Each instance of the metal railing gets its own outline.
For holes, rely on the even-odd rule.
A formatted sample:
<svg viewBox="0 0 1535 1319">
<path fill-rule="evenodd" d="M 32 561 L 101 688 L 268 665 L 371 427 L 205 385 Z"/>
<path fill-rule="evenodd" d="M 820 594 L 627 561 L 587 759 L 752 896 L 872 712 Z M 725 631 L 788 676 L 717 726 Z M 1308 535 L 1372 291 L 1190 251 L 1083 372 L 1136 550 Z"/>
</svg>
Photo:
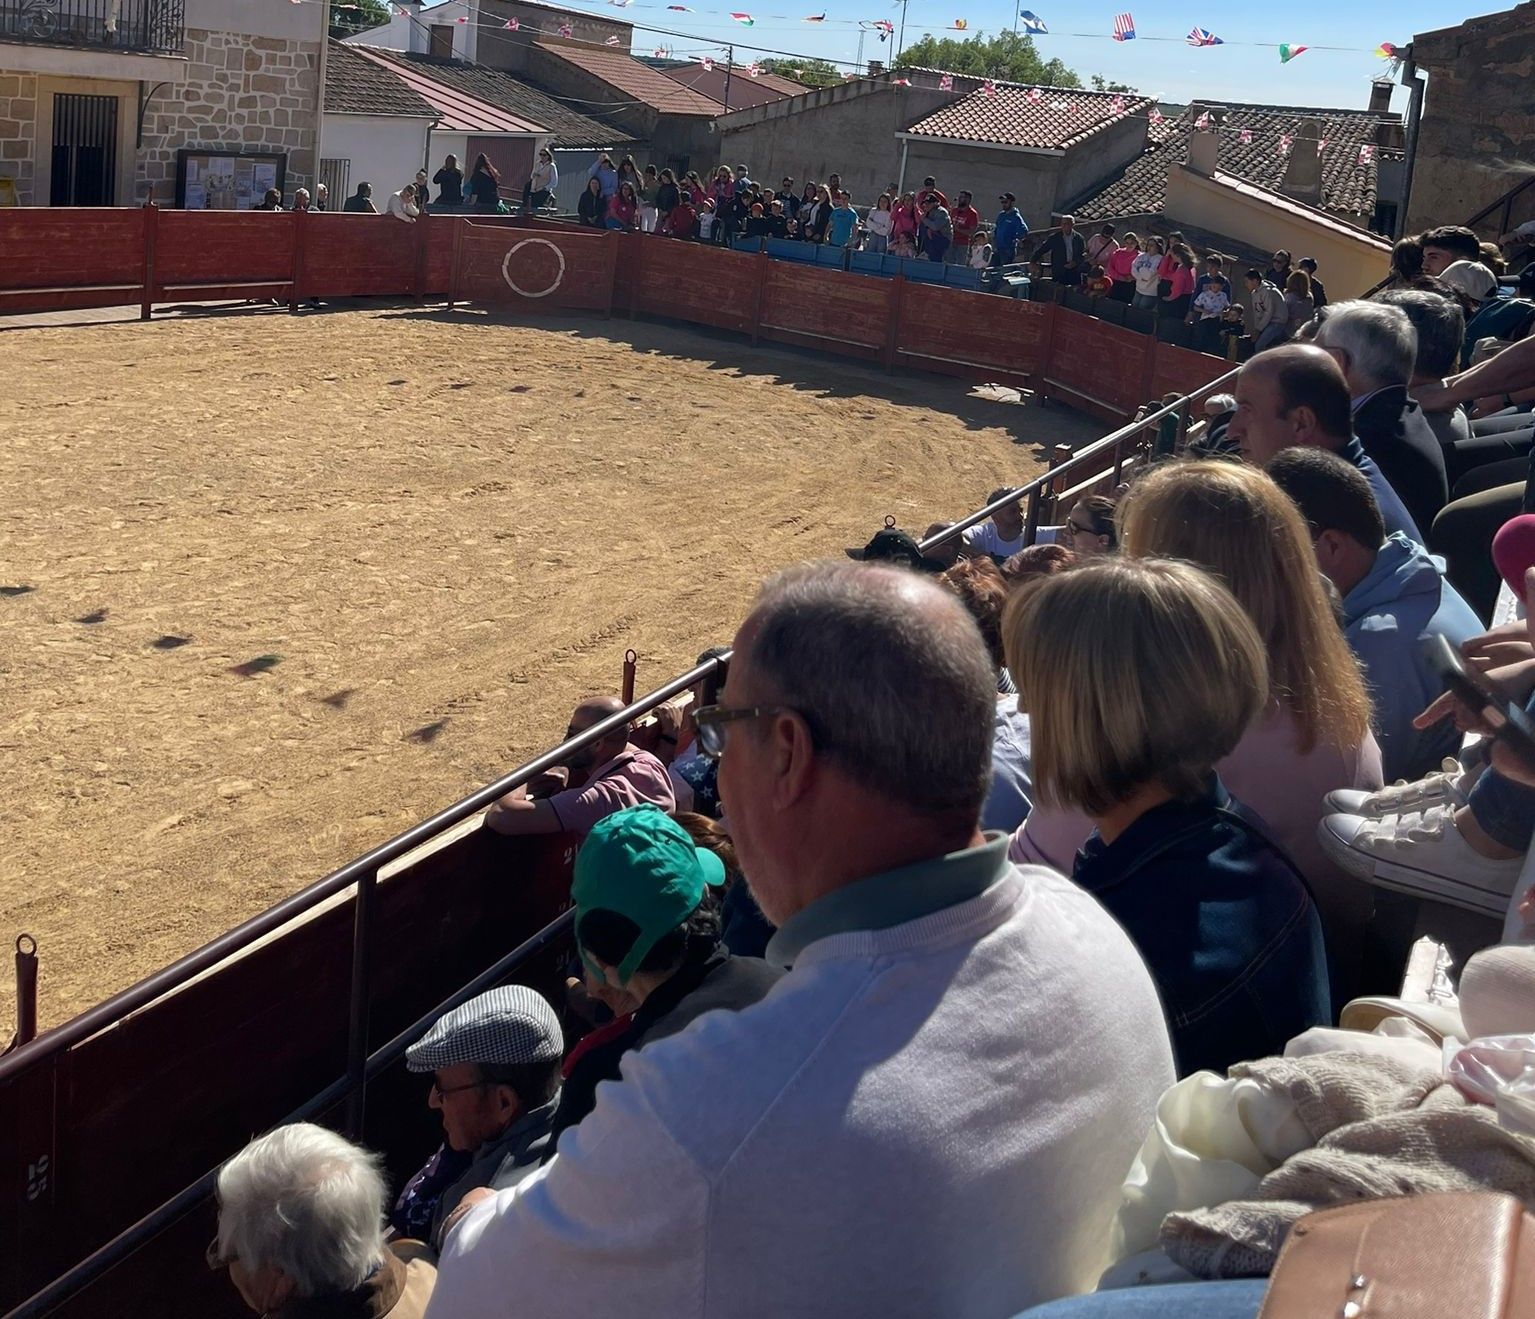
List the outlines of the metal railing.
<svg viewBox="0 0 1535 1319">
<path fill-rule="evenodd" d="M 1535 186 L 1535 175 L 1531 175 L 1468 219 L 1465 226 L 1474 230 L 1476 226 L 1486 220 L 1496 212 L 1500 212 L 1500 219 L 1496 236 L 1501 237 L 1510 230 L 1514 201 Z"/>
<path fill-rule="evenodd" d="M 0 0 L 0 40 L 131 52 L 179 54 L 185 45 L 184 0 Z"/>
<path fill-rule="evenodd" d="M 345 1100 L 346 1129 L 354 1138 L 361 1136 L 368 1082 L 396 1060 L 441 1015 L 501 980 L 566 932 L 574 916 L 568 910 L 379 1049 L 368 1049 L 373 895 L 382 869 L 585 747 L 698 684 L 716 681 L 731 656 L 726 650 L 675 677 L 579 734 L 529 761 L 139 983 L 0 1058 L 0 1086 L 161 997 L 348 888 L 356 887 L 346 1073 L 282 1121 L 304 1121 Z M 1044 511 L 1106 479 L 1117 485 L 1127 464 L 1143 458 L 1148 450 L 1141 437 L 1169 417 L 1178 417 L 1180 436 L 1187 428 L 1191 404 L 1233 382 L 1237 368 L 1114 431 L 922 543 L 924 551 L 948 541 L 1017 499 L 1027 500 L 1025 541 L 1033 543 Z M 72 1297 L 204 1201 L 214 1188 L 218 1169 L 214 1169 L 107 1242 L 12 1311 L 4 1319 L 38 1319 Z"/>
</svg>

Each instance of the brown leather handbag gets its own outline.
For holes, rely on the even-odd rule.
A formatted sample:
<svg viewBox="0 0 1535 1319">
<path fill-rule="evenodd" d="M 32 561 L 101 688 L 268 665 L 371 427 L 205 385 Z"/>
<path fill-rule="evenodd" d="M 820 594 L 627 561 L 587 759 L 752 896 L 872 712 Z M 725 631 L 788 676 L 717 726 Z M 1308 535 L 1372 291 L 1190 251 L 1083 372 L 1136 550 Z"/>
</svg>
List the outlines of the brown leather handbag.
<svg viewBox="0 0 1535 1319">
<path fill-rule="evenodd" d="M 1514 1197 L 1493 1193 L 1449 1193 L 1372 1201 L 1313 1212 L 1295 1223 L 1279 1256 L 1258 1319 L 1487 1319 L 1528 1319 L 1535 1314 L 1535 1219 Z"/>
</svg>

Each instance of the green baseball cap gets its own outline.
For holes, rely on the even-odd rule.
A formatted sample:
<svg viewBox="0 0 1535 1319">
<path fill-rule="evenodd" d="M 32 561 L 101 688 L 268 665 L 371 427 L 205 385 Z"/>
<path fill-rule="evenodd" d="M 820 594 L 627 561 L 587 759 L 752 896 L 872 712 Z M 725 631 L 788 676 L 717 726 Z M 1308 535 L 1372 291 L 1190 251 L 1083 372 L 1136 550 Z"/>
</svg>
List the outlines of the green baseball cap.
<svg viewBox="0 0 1535 1319">
<path fill-rule="evenodd" d="M 592 910 L 610 910 L 627 918 L 639 928 L 639 936 L 617 970 L 621 982 L 626 983 L 659 940 L 679 928 L 700 905 L 709 886 L 725 884 L 725 865 L 713 851 L 696 847 L 689 833 L 656 805 L 646 803 L 622 810 L 599 821 L 590 831 L 577 856 L 571 893 L 576 909 L 577 931 L 583 916 Z"/>
</svg>

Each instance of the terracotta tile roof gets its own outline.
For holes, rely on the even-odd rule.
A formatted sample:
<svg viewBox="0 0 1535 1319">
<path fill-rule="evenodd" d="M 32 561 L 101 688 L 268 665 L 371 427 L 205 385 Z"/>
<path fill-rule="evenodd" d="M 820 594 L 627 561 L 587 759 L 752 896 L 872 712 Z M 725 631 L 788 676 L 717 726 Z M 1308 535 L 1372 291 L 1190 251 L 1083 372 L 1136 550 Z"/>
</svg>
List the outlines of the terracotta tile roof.
<svg viewBox="0 0 1535 1319">
<path fill-rule="evenodd" d="M 770 102 L 802 94 L 809 89 L 784 77 L 764 72 L 753 79 L 742 65 L 733 70 L 730 83 L 730 109 L 735 110 L 754 107 Z M 657 71 L 708 98 L 723 103 L 725 95 L 725 70 L 719 66 L 706 70 L 696 63 L 669 67 L 658 67 Z"/>
<path fill-rule="evenodd" d="M 367 53 L 385 61 L 392 67 L 476 98 L 522 119 L 537 123 L 553 134 L 553 146 L 560 148 L 614 148 L 634 141 L 631 134 L 577 111 L 517 77 L 503 71 L 462 61 L 367 47 Z"/>
<path fill-rule="evenodd" d="M 723 103 L 684 86 L 619 49 L 600 47 L 577 41 L 543 38 L 536 43 L 538 48 L 579 68 L 622 93 L 625 98 L 642 103 L 662 113 L 713 117 L 723 112 Z"/>
<path fill-rule="evenodd" d="M 324 106 L 326 112 L 436 119 L 439 113 L 432 105 L 392 72 L 358 53 L 356 48 L 330 38 L 327 58 Z"/>
<path fill-rule="evenodd" d="M 934 77 L 950 76 L 959 99 L 917 120 L 904 131 L 912 135 L 958 139 L 1003 146 L 1054 149 L 1068 148 L 1117 121 L 1147 113 L 1154 101 L 1134 93 L 1119 94 L 1045 87 L 998 81 L 993 96 L 984 92 L 982 79 L 961 75 L 944 75 L 938 70 L 904 69 L 899 72 L 924 87 L 935 87 Z"/>
<path fill-rule="evenodd" d="M 1346 215 L 1372 215 L 1376 204 L 1380 150 L 1368 163 L 1359 163 L 1360 146 L 1375 146 L 1377 127 L 1381 122 L 1400 123 L 1399 116 L 1367 111 L 1216 103 L 1195 101 L 1172 123 L 1162 143 L 1152 145 L 1119 176 L 1068 205 L 1080 222 L 1160 212 L 1164 204 L 1170 164 L 1184 162 L 1196 119 L 1208 111 L 1220 134 L 1219 169 L 1269 190 L 1278 191 L 1284 179 L 1287 158 L 1280 151 L 1280 137 L 1286 133 L 1295 140 L 1293 149 L 1306 149 L 1300 130 L 1304 120 L 1316 120 L 1325 147 L 1322 153 L 1322 208 Z M 1248 144 L 1240 140 L 1244 129 L 1252 136 Z"/>
</svg>

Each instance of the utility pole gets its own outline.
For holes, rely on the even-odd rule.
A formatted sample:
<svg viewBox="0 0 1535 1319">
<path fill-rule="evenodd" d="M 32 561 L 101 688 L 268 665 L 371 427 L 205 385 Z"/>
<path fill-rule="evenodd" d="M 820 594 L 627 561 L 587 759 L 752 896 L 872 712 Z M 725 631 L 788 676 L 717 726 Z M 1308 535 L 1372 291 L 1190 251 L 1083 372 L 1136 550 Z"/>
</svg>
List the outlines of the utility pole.
<svg viewBox="0 0 1535 1319">
<path fill-rule="evenodd" d="M 904 30 L 909 0 L 899 0 L 902 10 L 902 16 L 895 54 L 891 62 L 892 69 L 898 65 L 900 56 L 904 46 Z"/>
<path fill-rule="evenodd" d="M 726 113 L 730 112 L 730 92 L 731 88 L 734 48 L 732 44 L 727 47 L 727 65 L 723 97 L 723 102 Z"/>
</svg>

